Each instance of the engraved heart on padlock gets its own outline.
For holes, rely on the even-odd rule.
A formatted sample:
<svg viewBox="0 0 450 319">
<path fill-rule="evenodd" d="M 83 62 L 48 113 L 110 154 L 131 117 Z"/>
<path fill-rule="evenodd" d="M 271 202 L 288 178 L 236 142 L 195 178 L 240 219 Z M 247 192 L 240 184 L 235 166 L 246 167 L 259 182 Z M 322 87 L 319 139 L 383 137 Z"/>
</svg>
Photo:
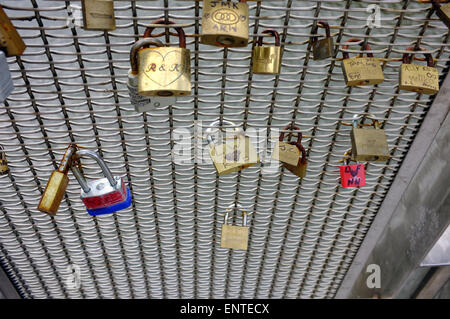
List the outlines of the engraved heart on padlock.
<svg viewBox="0 0 450 319">
<path fill-rule="evenodd" d="M 175 82 L 185 73 L 186 69 L 186 64 L 183 63 L 180 68 L 175 67 L 178 65 L 166 66 L 165 64 L 166 58 L 170 55 L 178 55 L 182 58 L 177 59 L 178 62 L 183 58 L 180 52 L 176 50 L 168 52 L 164 55 L 158 51 L 152 50 L 149 54 L 155 56 L 147 60 L 150 62 L 148 67 L 144 70 L 144 74 L 153 82 L 160 86 L 165 87 Z M 164 73 L 164 76 L 157 76 L 162 73 Z M 158 81 L 161 79 L 165 80 L 162 82 Z"/>
</svg>

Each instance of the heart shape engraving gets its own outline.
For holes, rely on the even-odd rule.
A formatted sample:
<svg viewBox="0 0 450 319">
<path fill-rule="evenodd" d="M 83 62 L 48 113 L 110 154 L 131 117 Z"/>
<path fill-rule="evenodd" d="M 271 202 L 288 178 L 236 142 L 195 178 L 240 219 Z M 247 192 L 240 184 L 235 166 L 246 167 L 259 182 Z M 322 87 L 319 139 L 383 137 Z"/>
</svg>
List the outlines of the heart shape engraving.
<svg viewBox="0 0 450 319">
<path fill-rule="evenodd" d="M 170 51 L 163 55 L 162 53 L 157 50 L 151 50 L 147 56 L 147 65 L 143 71 L 147 78 L 158 85 L 162 87 L 166 87 L 178 80 L 186 71 L 186 65 L 184 62 L 184 58 L 179 50 Z M 182 64 L 178 63 L 182 60 Z"/>
</svg>

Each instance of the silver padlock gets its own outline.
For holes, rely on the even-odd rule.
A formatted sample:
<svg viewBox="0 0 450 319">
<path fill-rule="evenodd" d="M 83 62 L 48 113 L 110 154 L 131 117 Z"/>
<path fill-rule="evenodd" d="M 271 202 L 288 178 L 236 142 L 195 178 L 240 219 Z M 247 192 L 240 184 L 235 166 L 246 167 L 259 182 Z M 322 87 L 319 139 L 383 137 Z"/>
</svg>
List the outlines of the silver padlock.
<svg viewBox="0 0 450 319">
<path fill-rule="evenodd" d="M 7 97 L 11 94 L 14 89 L 14 85 L 11 76 L 9 69 L 8 63 L 6 59 L 6 57 L 3 51 L 0 51 L 0 100 L 1 102 L 5 101 Z"/>
<path fill-rule="evenodd" d="M 154 97 L 142 96 L 138 94 L 138 59 L 137 52 L 143 47 L 148 45 L 165 46 L 160 40 L 149 38 L 145 38 L 136 42 L 132 47 L 130 53 L 130 60 L 131 68 L 128 73 L 128 81 L 127 85 L 129 93 L 131 103 L 135 108 L 136 112 L 146 112 L 157 109 L 163 107 L 175 104 L 176 100 L 176 96 L 160 97 Z"/>
</svg>

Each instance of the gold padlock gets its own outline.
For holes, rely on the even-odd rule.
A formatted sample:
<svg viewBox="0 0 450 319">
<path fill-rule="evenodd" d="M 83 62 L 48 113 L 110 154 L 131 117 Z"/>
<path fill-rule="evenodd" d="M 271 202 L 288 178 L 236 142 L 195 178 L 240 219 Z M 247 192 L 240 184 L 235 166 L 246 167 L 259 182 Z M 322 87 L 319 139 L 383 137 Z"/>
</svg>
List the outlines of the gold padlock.
<svg viewBox="0 0 450 319">
<path fill-rule="evenodd" d="M 387 138 L 384 130 L 380 129 L 380 123 L 370 114 L 366 117 L 372 120 L 372 124 L 360 124 L 362 117 L 356 114 L 353 116 L 351 136 L 352 150 L 352 159 L 356 161 L 387 161 L 390 157 Z M 361 128 L 361 126 L 373 126 L 373 128 L 367 129 Z"/>
<path fill-rule="evenodd" d="M 204 44 L 223 47 L 245 47 L 248 45 L 249 31 L 249 7 L 245 0 L 240 0 L 238 3 L 230 1 L 226 1 L 204 0 L 203 5 L 202 25 L 201 36 L 201 43 Z"/>
<path fill-rule="evenodd" d="M 384 82 L 384 76 L 383 71 L 379 62 L 378 58 L 373 57 L 373 53 L 367 53 L 367 57 L 359 57 L 349 58 L 348 52 L 343 52 L 343 56 L 344 60 L 342 62 L 345 81 L 347 86 L 370 85 L 378 84 Z M 360 39 L 351 39 L 345 42 L 347 43 L 352 42 L 360 42 Z M 364 50 L 370 50 L 370 47 L 367 43 Z M 344 45 L 343 50 L 347 50 L 349 45 Z"/>
<path fill-rule="evenodd" d="M 289 170 L 292 173 L 300 178 L 302 178 L 306 176 L 307 167 L 307 163 L 306 152 L 304 148 L 301 143 L 302 138 L 303 136 L 298 127 L 294 126 L 292 126 L 293 131 L 294 130 L 298 130 L 297 134 L 298 136 L 297 142 L 289 142 L 289 144 L 293 145 L 298 148 L 299 152 L 300 154 L 301 152 L 301 158 L 299 157 L 297 158 L 297 162 L 293 165 L 288 164 L 283 162 L 282 166 Z"/>
<path fill-rule="evenodd" d="M 211 135 L 213 128 L 219 125 L 221 121 L 214 121 L 206 131 L 208 142 L 210 146 L 209 153 L 219 176 L 239 171 L 259 163 L 259 157 L 251 142 L 249 137 L 245 136 L 244 132 L 233 123 L 225 120 L 222 122 L 235 127 L 235 135 L 231 138 L 232 141 L 219 145 L 215 145 L 213 136 Z"/>
<path fill-rule="evenodd" d="M 275 37 L 275 46 L 263 46 L 263 38 L 261 35 L 258 39 L 258 43 L 253 50 L 253 64 L 252 69 L 253 73 L 258 74 L 279 74 L 281 66 L 281 54 L 280 39 L 279 34 L 277 31 L 270 29 L 262 31 L 263 34 L 270 34 Z"/>
<path fill-rule="evenodd" d="M 9 170 L 8 163 L 7 165 L 6 153 L 2 145 L 0 145 L 0 175 L 2 175 L 6 174 Z"/>
<path fill-rule="evenodd" d="M 84 29 L 89 30 L 104 30 L 111 31 L 116 29 L 115 19 L 114 4 L 112 0 L 82 0 L 83 26 Z"/>
<path fill-rule="evenodd" d="M 249 229 L 247 225 L 247 212 L 238 205 L 242 212 L 242 226 L 229 225 L 228 223 L 229 213 L 235 209 L 229 207 L 226 211 L 224 219 L 224 223 L 221 230 L 221 240 L 220 244 L 221 248 L 236 249 L 247 250 L 248 246 L 248 241 Z"/>
<path fill-rule="evenodd" d="M 283 142 L 285 133 L 281 131 L 279 138 L 273 150 L 272 158 L 281 162 L 284 163 L 296 166 L 298 163 L 300 156 L 300 149 L 295 145 L 297 144 L 292 144 L 288 142 Z M 288 130 L 291 126 L 289 123 L 283 130 Z M 292 126 L 296 130 L 300 129 L 296 126 Z"/>
<path fill-rule="evenodd" d="M 138 70 L 138 94 L 142 96 L 187 96 L 191 94 L 190 50 L 186 49 L 186 40 L 184 30 L 180 27 L 175 27 L 179 37 L 179 48 L 167 47 L 144 48 L 138 51 Z M 170 20 L 166 24 L 164 19 L 153 21 L 152 24 L 159 24 L 163 25 L 172 24 L 176 24 Z M 148 27 L 144 34 L 144 38 L 152 37 L 153 27 Z"/>
<path fill-rule="evenodd" d="M 331 38 L 331 33 L 329 25 L 326 21 L 318 21 L 317 26 L 313 29 L 312 34 L 316 34 L 319 26 L 324 27 L 326 32 L 326 36 L 324 39 L 318 40 L 318 37 L 316 36 L 312 38 L 313 58 L 315 60 L 322 60 L 331 57 L 333 57 L 334 53 L 334 42 L 332 36 Z"/>
<path fill-rule="evenodd" d="M 1 5 L 0 6 L 0 45 L 1 49 L 7 57 L 16 56 L 21 56 L 25 50 L 26 46 L 22 39 L 8 17 L 5 13 Z"/>
<path fill-rule="evenodd" d="M 436 0 L 431 0 L 432 3 L 436 13 L 441 20 L 446 24 L 449 29 L 450 29 L 450 3 L 447 3 L 441 6 Z"/>
<path fill-rule="evenodd" d="M 55 217 L 66 190 L 69 180 L 68 175 L 68 171 L 70 167 L 71 163 L 72 156 L 76 153 L 77 149 L 76 144 L 70 144 L 65 153 L 61 161 L 57 170 L 53 171 L 50 177 L 46 187 L 40 201 L 38 205 L 38 210 Z"/>
<path fill-rule="evenodd" d="M 399 89 L 409 91 L 432 95 L 437 93 L 439 90 L 439 74 L 437 68 L 434 67 L 433 56 L 429 53 L 425 54 L 427 66 L 415 64 L 411 64 L 412 54 L 405 53 L 403 56 L 403 63 L 400 70 L 399 77 Z M 407 51 L 424 51 L 421 47 L 416 48 L 410 47 Z"/>
</svg>

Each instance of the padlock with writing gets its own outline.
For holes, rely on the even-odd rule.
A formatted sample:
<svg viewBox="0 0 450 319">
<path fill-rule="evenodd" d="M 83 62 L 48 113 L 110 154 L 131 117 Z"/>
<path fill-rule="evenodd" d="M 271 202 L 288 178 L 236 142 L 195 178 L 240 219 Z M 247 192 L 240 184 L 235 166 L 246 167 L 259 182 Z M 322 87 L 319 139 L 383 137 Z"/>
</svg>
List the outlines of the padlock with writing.
<svg viewBox="0 0 450 319">
<path fill-rule="evenodd" d="M 179 37 L 179 48 L 169 47 L 163 47 L 145 48 L 138 51 L 138 94 L 142 96 L 159 96 L 163 97 L 174 96 L 187 96 L 191 94 L 190 50 L 186 49 L 186 40 L 184 30 L 180 27 L 175 27 Z M 154 28 L 149 26 L 144 33 L 144 38 L 149 38 Z M 166 25 L 165 20 L 161 19 L 151 23 L 156 24 Z M 168 20 L 167 24 L 176 24 Z"/>
<path fill-rule="evenodd" d="M 0 175 L 2 175 L 6 174 L 9 170 L 9 169 L 6 157 L 6 153 L 3 146 L 1 144 L 0 146 Z"/>
<path fill-rule="evenodd" d="M 436 94 L 439 90 L 439 76 L 437 68 L 434 67 L 433 59 L 431 54 L 427 53 L 425 55 L 427 62 L 427 66 L 415 64 L 411 64 L 412 56 L 406 52 L 403 56 L 403 63 L 400 70 L 399 77 L 399 89 L 403 90 L 416 92 L 426 94 Z M 406 50 L 418 51 L 419 50 L 423 51 L 423 49 L 419 47 L 417 48 L 411 47 Z"/>
<path fill-rule="evenodd" d="M 239 206 L 238 207 L 242 212 L 242 226 L 232 225 L 228 225 L 229 213 L 235 209 L 229 207 L 226 211 L 224 219 L 224 223 L 221 230 L 221 240 L 220 244 L 221 248 L 236 249 L 247 250 L 248 246 L 249 229 L 247 225 L 247 212 Z"/>
<path fill-rule="evenodd" d="M 275 46 L 263 46 L 263 38 L 261 35 L 258 39 L 257 45 L 253 49 L 253 58 L 252 56 L 253 64 L 252 69 L 253 73 L 258 74 L 279 74 L 281 66 L 281 52 L 279 32 L 269 29 L 262 32 L 264 34 L 270 34 L 275 37 Z"/>
<path fill-rule="evenodd" d="M 367 57 L 357 57 L 349 58 L 349 52 L 343 52 L 343 58 L 344 58 L 342 62 L 345 81 L 347 86 L 372 85 L 382 83 L 384 80 L 384 75 L 378 58 L 373 57 L 373 53 L 367 53 Z M 350 39 L 345 43 L 352 42 L 360 42 L 360 39 Z M 349 44 L 343 45 L 343 50 L 348 49 Z M 370 47 L 367 43 L 364 50 L 370 50 Z"/>
<path fill-rule="evenodd" d="M 81 187 L 81 198 L 88 212 L 92 216 L 113 213 L 119 210 L 125 209 L 131 205 L 131 193 L 128 187 L 126 187 L 122 178 L 113 176 L 106 164 L 97 153 L 87 150 L 79 150 L 74 154 L 72 161 L 71 169 Z M 105 177 L 103 178 L 87 182 L 84 176 L 79 169 L 79 161 L 84 155 L 95 160 L 100 167 Z"/>
<path fill-rule="evenodd" d="M 353 118 L 351 135 L 352 151 L 352 159 L 359 161 L 387 161 L 390 157 L 387 139 L 384 129 L 380 129 L 378 120 L 374 119 L 373 115 L 368 114 L 367 118 L 373 120 L 371 125 L 364 124 L 364 126 L 373 126 L 373 128 L 362 128 L 360 122 L 361 118 L 359 115 L 355 114 Z"/>
<path fill-rule="evenodd" d="M 326 21 L 318 21 L 318 25 L 313 29 L 312 34 L 316 34 L 319 26 L 324 26 L 326 33 L 326 37 L 319 40 L 317 36 L 312 37 L 313 60 L 322 60 L 331 57 L 333 57 L 334 53 L 334 42 L 332 36 L 331 38 L 331 33 L 329 25 Z"/>
<path fill-rule="evenodd" d="M 167 97 L 154 97 L 142 96 L 138 94 L 138 76 L 139 72 L 138 59 L 138 54 L 139 50 L 144 49 L 152 45 L 159 47 L 164 47 L 163 43 L 159 40 L 150 38 L 145 38 L 136 42 L 132 47 L 130 53 L 130 60 L 131 68 L 128 74 L 128 81 L 127 85 L 131 103 L 135 108 L 136 112 L 146 112 L 170 105 L 173 105 L 176 101 L 175 96 Z"/>
<path fill-rule="evenodd" d="M 11 94 L 14 89 L 14 85 L 11 76 L 6 58 L 4 52 L 0 51 L 0 102 L 1 102 L 5 101 L 7 97 Z"/>
<path fill-rule="evenodd" d="M 65 194 L 66 189 L 69 181 L 68 174 L 72 159 L 72 156 L 77 152 L 77 146 L 74 144 L 70 144 L 66 150 L 60 163 L 57 170 L 53 171 L 49 179 L 46 187 L 40 201 L 38 205 L 38 210 L 55 217 L 61 202 Z"/>
<path fill-rule="evenodd" d="M 84 29 L 89 30 L 102 30 L 111 31 L 116 29 L 114 7 L 114 2 L 111 0 L 82 0 L 83 26 Z"/>
<path fill-rule="evenodd" d="M 234 123 L 224 120 L 222 122 L 234 127 L 235 127 L 235 135 L 231 137 L 231 141 L 218 145 L 214 143 L 214 138 L 212 134 L 213 129 L 220 124 L 220 121 L 213 122 L 210 127 L 206 130 L 207 140 L 210 146 L 209 153 L 219 176 L 239 171 L 259 163 L 259 157 L 250 140 L 241 129 L 236 127 Z"/>
<path fill-rule="evenodd" d="M 272 158 L 286 164 L 297 166 L 300 156 L 300 150 L 296 144 L 292 144 L 284 141 L 285 132 L 281 132 L 278 140 L 273 150 Z M 291 124 L 288 124 L 283 130 L 288 130 L 291 126 Z M 292 126 L 295 131 L 300 129 L 296 126 Z M 299 141 L 300 141 L 302 135 L 298 135 Z"/>
<path fill-rule="evenodd" d="M 245 0 L 240 0 L 239 2 L 227 1 L 204 0 L 203 5 L 201 39 L 201 43 L 204 44 L 223 47 L 245 47 L 248 45 L 249 31 L 249 7 Z"/>
<path fill-rule="evenodd" d="M 441 20 L 446 24 L 449 29 L 450 29 L 450 3 L 447 3 L 443 5 L 441 5 L 435 0 L 431 0 L 432 3 L 436 13 Z"/>
<path fill-rule="evenodd" d="M 301 143 L 302 137 L 302 133 L 298 131 L 298 138 L 297 142 L 290 142 L 291 145 L 295 145 L 299 150 L 301 154 L 301 158 L 297 158 L 297 162 L 295 165 L 291 165 L 283 162 L 282 166 L 289 170 L 292 173 L 300 178 L 302 178 L 306 176 L 307 168 L 307 163 L 306 152 L 304 148 Z"/>
<path fill-rule="evenodd" d="M 350 165 L 349 163 L 351 159 L 347 158 L 343 159 L 344 165 L 340 166 L 341 186 L 345 188 L 356 187 L 360 187 L 365 186 L 366 182 L 365 177 L 365 169 L 364 164 L 359 164 L 361 163 L 356 162 L 356 164 Z"/>
<path fill-rule="evenodd" d="M 0 49 L 5 53 L 7 57 L 16 56 L 21 56 L 25 50 L 26 46 L 22 39 L 8 17 L 5 13 L 1 5 L 0 6 Z"/>
</svg>

